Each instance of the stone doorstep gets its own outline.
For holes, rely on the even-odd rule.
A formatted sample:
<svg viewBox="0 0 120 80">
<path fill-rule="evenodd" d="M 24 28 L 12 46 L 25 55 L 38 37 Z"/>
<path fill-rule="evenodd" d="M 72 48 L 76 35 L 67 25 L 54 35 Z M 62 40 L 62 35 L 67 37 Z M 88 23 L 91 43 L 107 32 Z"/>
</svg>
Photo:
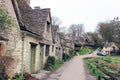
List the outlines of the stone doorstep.
<svg viewBox="0 0 120 80">
<path fill-rule="evenodd" d="M 39 72 L 35 74 L 30 74 L 33 76 L 41 80 L 42 79 L 47 77 L 47 76 L 50 72 L 51 71 L 41 70 Z"/>
</svg>

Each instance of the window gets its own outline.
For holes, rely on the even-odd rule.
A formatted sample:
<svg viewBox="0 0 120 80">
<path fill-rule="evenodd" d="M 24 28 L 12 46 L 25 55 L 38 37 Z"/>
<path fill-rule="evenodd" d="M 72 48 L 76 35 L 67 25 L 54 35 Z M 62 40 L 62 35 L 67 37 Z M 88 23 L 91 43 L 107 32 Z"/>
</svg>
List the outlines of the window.
<svg viewBox="0 0 120 80">
<path fill-rule="evenodd" d="M 47 21 L 47 27 L 46 31 L 49 32 L 50 32 L 50 22 Z"/>
<path fill-rule="evenodd" d="M 45 56 L 49 56 L 49 45 L 46 45 L 46 47 Z"/>
</svg>

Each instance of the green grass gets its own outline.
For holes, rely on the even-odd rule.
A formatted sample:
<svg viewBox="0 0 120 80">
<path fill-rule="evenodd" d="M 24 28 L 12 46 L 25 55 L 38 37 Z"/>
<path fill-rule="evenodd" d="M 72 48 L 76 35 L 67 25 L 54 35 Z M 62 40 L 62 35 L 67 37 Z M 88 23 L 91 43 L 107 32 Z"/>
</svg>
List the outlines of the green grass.
<svg viewBox="0 0 120 80">
<path fill-rule="evenodd" d="M 59 59 L 57 61 L 56 59 L 54 66 L 53 64 L 54 68 L 55 69 L 56 69 L 60 67 L 63 63 L 63 61 Z"/>
<path fill-rule="evenodd" d="M 88 54 L 92 52 L 93 50 L 93 48 L 89 48 L 86 47 L 82 48 L 82 50 L 78 53 L 81 54 Z"/>
<path fill-rule="evenodd" d="M 107 57 L 102 57 L 103 60 L 110 63 L 112 62 L 118 64 L 120 64 L 120 57 L 114 56 L 109 56 Z"/>
<path fill-rule="evenodd" d="M 108 72 L 112 73 L 117 74 L 118 72 L 116 68 L 117 67 L 111 66 L 110 65 L 114 64 L 112 63 L 120 65 L 120 57 L 110 56 L 106 56 L 108 57 L 103 57 L 89 58 L 85 58 L 84 60 L 90 73 L 91 74 L 97 77 L 99 76 L 103 77 L 107 76 L 103 73 L 105 72 L 100 71 L 102 70 L 97 67 L 98 66 L 102 68 L 107 72 Z"/>
<path fill-rule="evenodd" d="M 95 62 L 93 62 L 92 58 L 90 59 L 86 60 L 88 59 L 83 60 L 86 62 L 87 66 L 88 69 L 91 75 L 98 76 L 104 76 L 104 73 L 100 71 L 97 67 Z"/>
<path fill-rule="evenodd" d="M 104 66 L 104 69 L 109 72 L 113 73 L 117 73 L 118 71 L 110 67 L 106 66 Z"/>
</svg>

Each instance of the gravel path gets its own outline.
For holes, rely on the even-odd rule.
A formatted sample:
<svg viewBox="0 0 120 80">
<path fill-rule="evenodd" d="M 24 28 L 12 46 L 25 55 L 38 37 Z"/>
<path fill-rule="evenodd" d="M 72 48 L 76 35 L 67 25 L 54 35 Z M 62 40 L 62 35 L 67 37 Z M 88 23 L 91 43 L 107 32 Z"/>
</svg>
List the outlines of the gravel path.
<svg viewBox="0 0 120 80">
<path fill-rule="evenodd" d="M 88 71 L 86 69 L 85 65 L 83 61 L 83 58 L 88 57 L 96 57 L 96 54 L 97 50 L 95 51 L 91 54 L 86 55 L 76 56 L 71 60 L 67 62 L 57 70 L 52 73 L 45 79 L 43 80 L 96 80 L 93 76 L 89 75 Z"/>
<path fill-rule="evenodd" d="M 52 72 L 50 72 L 42 70 L 36 74 L 32 74 L 32 75 L 41 80 L 96 80 L 95 77 L 90 75 L 88 70 L 87 69 L 83 60 L 83 58 L 88 57 L 96 57 L 97 55 L 96 56 L 97 51 L 98 50 L 95 51 L 91 54 L 84 55 L 76 56 L 72 59 L 70 61 L 66 62 L 58 69 Z"/>
</svg>

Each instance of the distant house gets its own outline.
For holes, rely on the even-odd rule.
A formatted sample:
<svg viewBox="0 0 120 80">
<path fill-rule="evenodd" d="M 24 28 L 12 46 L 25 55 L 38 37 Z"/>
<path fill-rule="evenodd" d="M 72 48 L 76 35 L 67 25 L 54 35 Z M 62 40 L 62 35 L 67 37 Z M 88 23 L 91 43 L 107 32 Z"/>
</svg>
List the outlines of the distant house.
<svg viewBox="0 0 120 80">
<path fill-rule="evenodd" d="M 63 49 L 63 53 L 67 53 L 68 54 L 72 51 L 74 51 L 74 40 L 73 40 L 71 35 L 69 34 L 65 34 L 67 35 L 61 35 L 61 39 L 60 37 L 61 41 L 62 49 Z"/>
<path fill-rule="evenodd" d="M 76 42 L 82 45 L 86 44 L 86 39 L 84 37 L 80 36 L 78 37 L 76 37 L 75 40 Z"/>
<path fill-rule="evenodd" d="M 82 47 L 82 46 L 86 44 L 86 39 L 84 37 L 78 36 L 80 37 L 76 37 L 75 40 L 75 46 L 74 44 L 75 48 L 75 51 L 79 51 Z"/>
<path fill-rule="evenodd" d="M 110 42 L 108 43 L 106 43 L 103 48 L 102 51 L 108 55 L 111 55 L 111 52 L 114 50 L 118 50 L 118 47 L 114 44 L 116 43 Z M 115 54 L 115 53 L 114 52 L 114 54 Z"/>
<path fill-rule="evenodd" d="M 54 45 L 52 46 L 52 50 L 55 55 L 56 58 L 58 59 L 62 59 L 62 49 L 60 41 L 60 39 L 59 26 L 58 25 L 54 25 L 53 27 L 52 25 L 52 33 L 53 41 Z"/>
</svg>

